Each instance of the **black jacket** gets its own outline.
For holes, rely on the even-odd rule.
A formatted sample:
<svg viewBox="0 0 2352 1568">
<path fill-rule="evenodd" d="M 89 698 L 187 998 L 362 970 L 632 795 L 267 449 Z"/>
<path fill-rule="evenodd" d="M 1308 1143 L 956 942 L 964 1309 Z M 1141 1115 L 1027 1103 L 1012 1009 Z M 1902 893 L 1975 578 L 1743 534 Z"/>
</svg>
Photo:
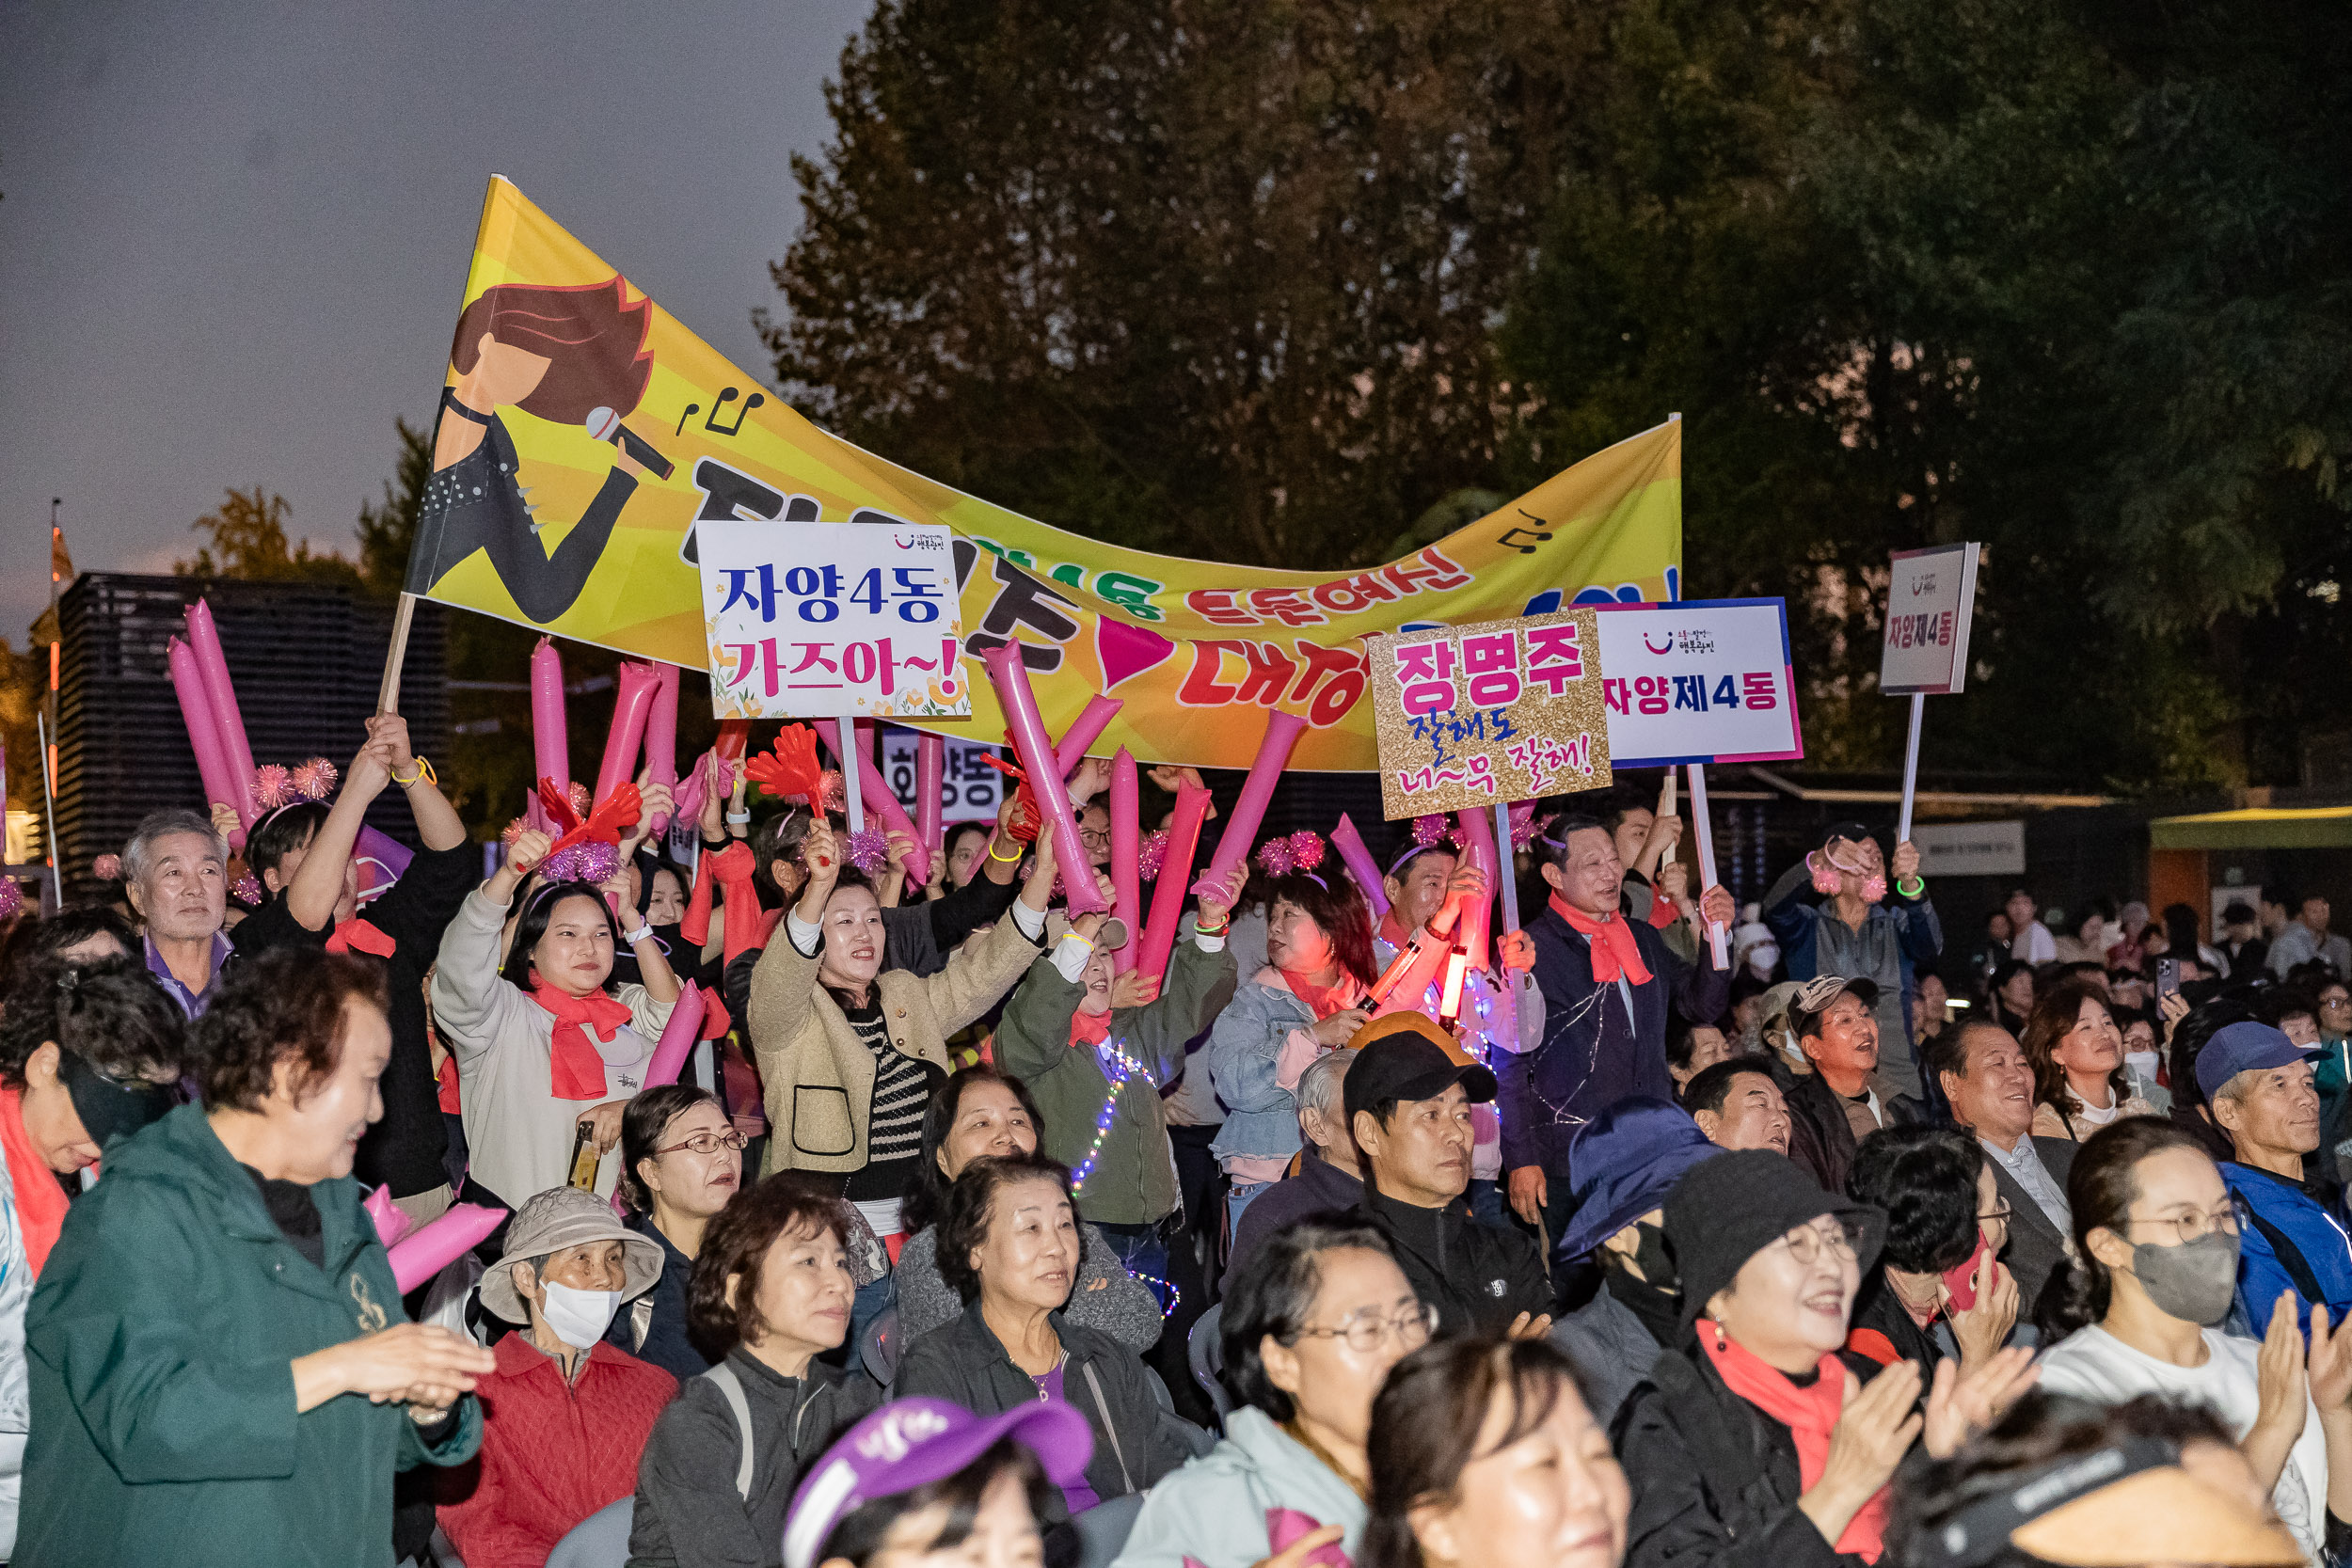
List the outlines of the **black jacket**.
<svg viewBox="0 0 2352 1568">
<path fill-rule="evenodd" d="M 447 850 L 419 849 L 404 876 L 383 895 L 359 910 L 359 916 L 392 940 L 395 949 L 386 964 L 391 1044 L 389 1059 L 380 1081 L 384 1113 L 359 1143 L 353 1172 L 364 1185 L 388 1185 L 394 1196 L 409 1196 L 445 1185 L 449 1179 L 441 1164 L 448 1142 L 430 1053 L 423 977 L 437 957 L 442 936 L 468 894 L 482 880 L 480 847 L 469 841 Z M 321 945 L 331 932 L 310 932 L 293 918 L 281 894 L 239 925 L 230 937 L 241 957 L 252 957 L 276 945 Z"/>
<path fill-rule="evenodd" d="M 1223 1289 L 1229 1292 L 1243 1262 L 1269 1237 L 1308 1215 L 1327 1212 L 1344 1212 L 1359 1207 L 1363 1191 L 1361 1180 L 1327 1162 L 1311 1145 L 1302 1154 L 1296 1174 L 1281 1179 L 1251 1200 L 1233 1230 L 1230 1257 L 1222 1277 Z"/>
<path fill-rule="evenodd" d="M 653 1290 L 616 1312 L 605 1336 L 607 1342 L 667 1371 L 684 1385 L 708 1369 L 713 1363 L 688 1337 L 686 1310 L 693 1260 L 682 1253 L 644 1214 L 630 1214 L 624 1222 L 628 1228 L 655 1242 L 663 1251 L 663 1268 Z M 644 1321 L 642 1338 L 639 1331 L 641 1314 Z"/>
<path fill-rule="evenodd" d="M 1176 1418 L 1165 1415 L 1151 1388 L 1152 1373 L 1136 1354 L 1099 1331 L 1072 1323 L 1057 1311 L 1050 1318 L 1065 1352 L 1064 1398 L 1087 1418 L 1096 1447 L 1085 1479 L 1099 1497 L 1106 1500 L 1145 1490 L 1193 1457 Z M 1012 1361 L 974 1302 L 955 1322 L 934 1330 L 906 1346 L 892 1387 L 893 1397 L 926 1396 L 949 1399 L 982 1416 L 995 1415 L 1039 1398 L 1036 1382 Z M 1060 1492 L 1055 1489 L 1044 1523 L 1058 1523 L 1068 1515 Z"/>
<path fill-rule="evenodd" d="M 862 1371 L 846 1375 L 815 1362 L 804 1379 L 787 1379 L 739 1348 L 726 1357 L 742 1388 L 753 1424 L 754 1474 L 748 1499 L 734 1487 L 741 1456 L 741 1429 L 720 1387 L 706 1376 L 690 1377 L 657 1419 L 642 1455 L 629 1543 L 630 1562 L 638 1568 L 668 1568 L 674 1564 L 735 1568 L 775 1568 L 781 1562 L 784 1516 L 804 1471 L 844 1430 L 881 1404 L 881 1390 Z"/>
<path fill-rule="evenodd" d="M 1359 1212 L 1388 1238 L 1395 1259 L 1421 1301 L 1438 1308 L 1439 1334 L 1507 1329 L 1518 1313 L 1549 1314 L 1554 1295 L 1535 1243 L 1520 1234 L 1478 1223 L 1460 1201 L 1443 1210 L 1423 1209 L 1394 1200 L 1366 1186 Z"/>
<path fill-rule="evenodd" d="M 1988 1157 L 1999 1195 L 2010 1204 L 2009 1239 L 2000 1259 L 2018 1282 L 2020 1321 L 2032 1321 L 2044 1286 L 2065 1258 L 2068 1238 L 1998 1161 Z M 2060 1193 L 2065 1191 L 2076 1145 L 2066 1138 L 2031 1138 L 2033 1148 Z"/>
<path fill-rule="evenodd" d="M 1862 1559 L 1837 1553 L 1797 1505 L 1802 1493 L 1799 1460 L 1789 1430 L 1726 1388 L 1700 1351 L 1693 1347 L 1663 1353 L 1620 1411 L 1611 1435 L 1618 1457 L 1629 1476 L 1638 1477 L 1629 1524 L 1625 1568 L 1857 1568 Z"/>
</svg>

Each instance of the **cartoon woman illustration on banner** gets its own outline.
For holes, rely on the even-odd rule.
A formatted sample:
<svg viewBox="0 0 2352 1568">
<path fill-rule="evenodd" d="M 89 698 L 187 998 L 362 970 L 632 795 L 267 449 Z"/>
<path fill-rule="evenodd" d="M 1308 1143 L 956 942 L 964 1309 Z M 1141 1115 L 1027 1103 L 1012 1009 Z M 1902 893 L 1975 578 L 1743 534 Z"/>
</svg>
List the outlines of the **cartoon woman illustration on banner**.
<svg viewBox="0 0 2352 1568">
<path fill-rule="evenodd" d="M 407 591 L 421 594 L 477 550 L 486 550 L 501 580 L 524 615 L 538 625 L 552 621 L 573 607 L 603 550 L 617 518 L 647 468 L 665 476 L 671 465 L 618 422 L 643 399 L 653 359 L 644 346 L 650 320 L 650 301 L 627 302 L 624 282 L 617 277 L 602 283 L 570 287 L 504 284 L 491 287 L 466 308 L 458 323 L 451 356 L 457 379 L 443 394 L 428 482 L 409 568 Z M 551 422 L 587 426 L 592 436 L 615 441 L 613 464 L 600 489 L 552 552 L 542 543 L 541 531 L 560 519 L 537 515 L 519 480 L 519 458 L 501 411 L 509 407 Z"/>
</svg>

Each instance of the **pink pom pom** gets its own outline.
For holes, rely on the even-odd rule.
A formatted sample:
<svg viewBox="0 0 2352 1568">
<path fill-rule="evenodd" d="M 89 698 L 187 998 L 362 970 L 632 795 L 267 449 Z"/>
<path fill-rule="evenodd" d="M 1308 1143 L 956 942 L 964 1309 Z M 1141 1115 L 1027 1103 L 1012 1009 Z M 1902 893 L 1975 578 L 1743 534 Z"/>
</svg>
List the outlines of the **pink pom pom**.
<svg viewBox="0 0 2352 1568">
<path fill-rule="evenodd" d="M 1320 835 L 1311 830 L 1302 830 L 1289 836 L 1289 843 L 1294 868 L 1301 872 L 1312 872 L 1322 864 L 1326 857 L 1326 845 Z"/>
<path fill-rule="evenodd" d="M 92 873 L 101 881 L 114 881 L 121 879 L 122 873 L 119 854 L 108 853 L 97 856 L 92 862 Z"/>
<path fill-rule="evenodd" d="M 868 829 L 848 834 L 845 855 L 850 863 L 869 876 L 879 876 L 887 865 L 888 847 L 885 834 L 880 831 Z"/>
<path fill-rule="evenodd" d="M 253 800 L 257 810 L 265 812 L 292 804 L 296 799 L 288 769 L 279 765 L 268 764 L 258 767 L 252 785 Z"/>
<path fill-rule="evenodd" d="M 1430 848 L 1444 841 L 1448 835 L 1448 818 L 1438 815 L 1424 815 L 1414 818 L 1411 829 L 1411 836 L 1414 843 L 1423 849 Z"/>
<path fill-rule="evenodd" d="M 0 921 L 12 918 L 24 908 L 24 896 L 21 885 L 11 878 L 0 878 Z"/>
<path fill-rule="evenodd" d="M 580 881 L 598 885 L 611 879 L 621 869 L 617 846 L 591 839 L 580 843 L 548 857 L 539 868 L 546 881 Z"/>
<path fill-rule="evenodd" d="M 1255 857 L 1258 864 L 1268 876 L 1278 878 L 1287 874 L 1294 868 L 1294 856 L 1290 840 L 1278 838 L 1267 841 L 1259 847 Z"/>
<path fill-rule="evenodd" d="M 578 819 L 584 822 L 592 813 L 593 803 L 589 786 L 583 783 L 575 780 L 567 786 L 566 800 Z"/>
<path fill-rule="evenodd" d="M 256 878 L 248 873 L 238 878 L 230 889 L 230 895 L 238 902 L 248 907 L 258 908 L 264 900 L 263 890 Z"/>
<path fill-rule="evenodd" d="M 839 816 L 847 812 L 846 785 L 841 772 L 835 769 L 826 769 L 820 776 L 819 792 L 822 809 L 830 815 Z"/>
<path fill-rule="evenodd" d="M 527 818 L 518 816 L 512 819 L 501 832 L 501 841 L 505 847 L 511 851 L 522 833 L 528 830 Z"/>
<path fill-rule="evenodd" d="M 314 801 L 324 800 L 333 792 L 340 776 L 338 768 L 332 763 L 322 757 L 313 757 L 288 770 L 289 783 L 295 796 L 304 800 Z"/>
<path fill-rule="evenodd" d="M 1142 840 L 1137 850 L 1137 873 L 1139 881 L 1155 882 L 1162 872 L 1168 846 L 1168 834 L 1166 830 L 1156 830 Z"/>
</svg>

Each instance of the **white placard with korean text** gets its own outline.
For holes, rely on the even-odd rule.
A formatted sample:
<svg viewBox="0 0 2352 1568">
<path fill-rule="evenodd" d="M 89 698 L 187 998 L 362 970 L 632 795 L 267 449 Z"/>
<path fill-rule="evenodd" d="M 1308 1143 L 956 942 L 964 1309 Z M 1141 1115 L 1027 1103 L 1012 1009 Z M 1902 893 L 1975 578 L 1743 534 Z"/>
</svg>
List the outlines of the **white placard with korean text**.
<svg viewBox="0 0 2352 1568">
<path fill-rule="evenodd" d="M 1880 686 L 1885 695 L 1958 694 L 1963 689 L 1980 546 L 1972 543 L 1895 553 L 1891 558 L 1889 597 L 1885 611 Z"/>
<path fill-rule="evenodd" d="M 970 698 L 960 656 L 961 627 L 950 530 L 936 526 L 704 519 L 696 525 L 714 716 L 723 719 L 827 717 L 969 717 Z"/>
<path fill-rule="evenodd" d="M 1801 759 L 1803 745 L 1795 701 L 1784 600 L 1760 598 L 1656 605 L 1596 606 L 1612 762 L 1619 769 L 1698 763 Z"/>
</svg>

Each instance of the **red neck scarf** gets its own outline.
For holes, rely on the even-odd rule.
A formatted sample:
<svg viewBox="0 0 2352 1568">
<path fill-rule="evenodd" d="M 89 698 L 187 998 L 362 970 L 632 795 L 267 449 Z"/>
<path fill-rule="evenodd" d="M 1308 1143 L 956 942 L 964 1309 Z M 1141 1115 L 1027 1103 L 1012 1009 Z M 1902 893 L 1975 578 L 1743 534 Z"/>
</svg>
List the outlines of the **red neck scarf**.
<svg viewBox="0 0 2352 1568">
<path fill-rule="evenodd" d="M 1567 904 L 1555 892 L 1549 899 L 1550 909 L 1588 941 L 1596 981 L 1605 984 L 1623 976 L 1636 986 L 1648 983 L 1654 977 L 1643 960 L 1634 933 L 1621 914 L 1601 921 Z"/>
<path fill-rule="evenodd" d="M 1791 1431 L 1800 1462 L 1801 1488 L 1810 1490 L 1824 1472 L 1834 1428 L 1843 1410 L 1846 1370 L 1836 1354 L 1821 1356 L 1815 1384 L 1800 1388 L 1787 1375 L 1724 1337 L 1715 1323 L 1703 1318 L 1696 1325 L 1700 1345 L 1728 1389 Z M 1851 1518 L 1834 1548 L 1876 1562 L 1880 1556 L 1889 1497 L 1883 1487 Z"/>
<path fill-rule="evenodd" d="M 395 954 L 396 946 L 394 940 L 362 917 L 356 916 L 336 927 L 325 945 L 329 953 L 345 953 L 355 951 L 387 960 Z"/>
<path fill-rule="evenodd" d="M 1279 968 L 1279 973 L 1288 989 L 1311 1008 L 1318 1022 L 1353 1006 L 1361 993 L 1361 988 L 1344 973 L 1335 985 L 1327 987 L 1316 985 L 1304 973 Z"/>
<path fill-rule="evenodd" d="M 551 1094 L 556 1099 L 603 1101 L 607 1091 L 606 1064 L 586 1033 L 592 1027 L 597 1039 L 611 1041 L 618 1028 L 628 1023 L 632 1016 L 629 1007 L 606 992 L 596 991 L 584 998 L 574 998 L 532 977 L 532 999 L 555 1019 L 551 1034 Z"/>
<path fill-rule="evenodd" d="M 1107 1011 L 1100 1014 L 1090 1014 L 1081 1010 L 1074 1010 L 1072 1017 L 1069 1044 L 1073 1048 L 1098 1046 L 1107 1039 L 1110 1030 L 1111 1014 Z"/>
<path fill-rule="evenodd" d="M 68 1195 L 34 1147 L 22 1120 L 22 1088 L 0 1089 L 0 1150 L 4 1150 L 22 1226 L 23 1238 L 27 1262 L 37 1279 L 58 1235 L 69 1206 Z"/>
</svg>

